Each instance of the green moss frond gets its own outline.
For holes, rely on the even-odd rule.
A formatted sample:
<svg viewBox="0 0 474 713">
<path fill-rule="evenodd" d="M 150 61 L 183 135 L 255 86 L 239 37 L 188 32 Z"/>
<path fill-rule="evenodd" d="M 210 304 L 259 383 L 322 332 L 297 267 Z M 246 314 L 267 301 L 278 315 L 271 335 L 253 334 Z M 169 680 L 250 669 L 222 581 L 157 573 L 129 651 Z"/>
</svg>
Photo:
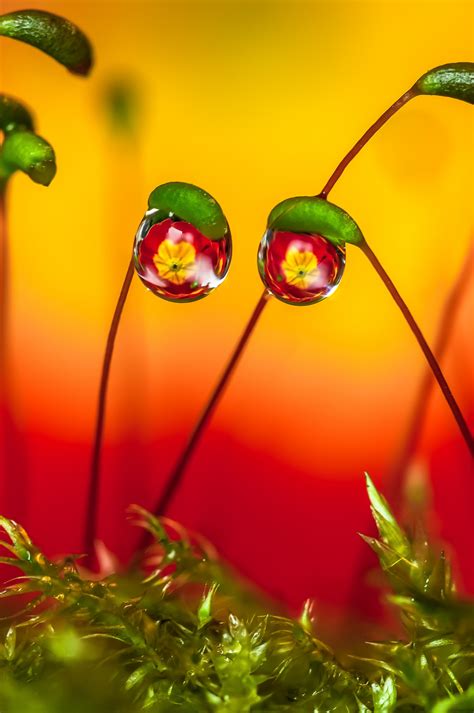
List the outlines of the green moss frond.
<svg viewBox="0 0 474 713">
<path fill-rule="evenodd" d="M 380 539 L 365 538 L 376 553 L 393 589 L 389 600 L 398 610 L 407 632 L 407 639 L 373 643 L 367 657 L 355 659 L 350 668 L 343 667 L 329 647 L 319 641 L 308 601 L 299 620 L 264 611 L 264 603 L 214 557 L 212 551 L 184 530 L 135 507 L 132 511 L 135 520 L 153 534 L 156 543 L 150 550 L 146 574 L 135 568 L 124 574 L 95 579 L 79 569 L 74 557 L 55 562 L 44 556 L 18 524 L 1 517 L 0 522 L 6 536 L 1 543 L 5 554 L 0 561 L 20 569 L 22 575 L 4 586 L 0 597 L 12 606 L 0 627 L 0 707 L 3 713 L 75 713 L 167 711 L 234 713 L 273 711 L 356 713 L 417 713 L 425 710 L 434 713 L 468 710 L 473 700 L 474 614 L 472 606 L 457 596 L 445 555 L 436 555 L 423 536 L 413 540 L 401 529 L 385 501 L 368 478 L 368 492 Z"/>
</svg>

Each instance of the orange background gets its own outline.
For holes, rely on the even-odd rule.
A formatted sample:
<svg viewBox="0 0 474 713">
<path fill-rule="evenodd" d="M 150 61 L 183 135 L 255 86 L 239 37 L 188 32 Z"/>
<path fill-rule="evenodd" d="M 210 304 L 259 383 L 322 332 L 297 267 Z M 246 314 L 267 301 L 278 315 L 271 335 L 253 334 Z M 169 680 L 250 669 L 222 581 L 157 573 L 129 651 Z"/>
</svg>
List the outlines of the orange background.
<svg viewBox="0 0 474 713">
<path fill-rule="evenodd" d="M 124 556 L 131 551 L 137 534 L 124 522 L 125 506 L 134 501 L 152 508 L 166 476 L 262 290 L 256 267 L 256 251 L 270 208 L 287 196 L 318 193 L 341 156 L 383 110 L 431 66 L 472 58 L 472 5 L 467 2 L 248 1 L 38 2 L 34 6 L 67 16 L 88 33 L 96 50 L 96 67 L 87 81 L 74 76 L 32 47 L 1 39 L 1 89 L 24 100 L 36 113 L 39 132 L 54 144 L 59 174 L 47 190 L 18 175 L 12 181 L 9 206 L 12 260 L 12 392 L 23 445 L 17 468 L 28 473 L 28 497 L 20 506 L 4 503 L 3 512 L 20 517 L 36 541 L 51 553 L 81 549 L 88 464 L 99 375 L 107 330 L 148 194 L 157 184 L 174 179 L 197 183 L 218 198 L 232 227 L 235 255 L 227 281 L 211 296 L 194 304 L 176 305 L 157 299 L 135 278 L 119 334 L 110 387 L 99 530 L 107 545 Z M 380 484 L 401 440 L 425 362 L 406 324 L 363 255 L 349 246 L 345 276 L 335 296 L 318 305 L 297 310 L 272 299 L 169 513 L 209 537 L 229 560 L 271 592 L 296 607 L 308 595 L 336 605 L 344 603 L 362 546 L 355 532 L 369 527 L 362 473 L 367 469 Z M 467 251 L 472 227 L 473 109 L 463 102 L 422 97 L 409 104 L 383 129 L 349 168 L 330 196 L 353 215 L 432 342 L 443 304 Z M 472 481 L 467 454 L 447 407 L 437 391 L 432 399 L 419 456 L 429 469 L 433 484 L 436 532 L 452 546 L 464 585 L 473 590 L 472 541 Z M 443 368 L 465 414 L 472 414 L 474 386 L 469 328 L 473 294 L 471 286 L 464 298 Z M 116 76 L 124 76 L 138 92 L 139 127 L 132 137 L 112 133 L 104 107 L 104 87 Z M 24 2 L 3 0 L 2 11 L 24 8 Z"/>
</svg>

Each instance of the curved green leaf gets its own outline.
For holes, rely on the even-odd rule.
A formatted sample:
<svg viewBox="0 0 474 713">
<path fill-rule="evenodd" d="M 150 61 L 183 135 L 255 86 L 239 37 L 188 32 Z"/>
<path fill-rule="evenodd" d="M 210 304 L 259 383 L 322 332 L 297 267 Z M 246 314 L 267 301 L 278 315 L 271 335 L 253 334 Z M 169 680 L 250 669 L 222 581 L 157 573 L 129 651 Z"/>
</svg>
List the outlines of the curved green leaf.
<svg viewBox="0 0 474 713">
<path fill-rule="evenodd" d="M 14 98 L 8 95 L 0 94 L 0 130 L 6 133 L 16 130 L 23 129 L 33 130 L 34 126 L 33 119 L 30 113 L 26 107 Z"/>
<path fill-rule="evenodd" d="M 469 689 L 462 694 L 443 699 L 436 704 L 432 710 L 432 713 L 463 713 L 461 712 L 470 713 L 474 708 L 474 684 L 469 687 Z"/>
<path fill-rule="evenodd" d="M 75 25 L 65 18 L 48 12 L 37 10 L 22 10 L 0 16 L 0 35 L 21 41 L 34 46 L 50 56 L 63 65 L 71 72 L 82 75 L 86 75 L 90 72 L 93 62 L 93 54 L 91 44 L 83 32 Z"/>
<path fill-rule="evenodd" d="M 445 96 L 461 100 L 474 105 L 474 63 L 468 62 L 461 62 L 447 64 L 431 69 L 420 78 L 414 86 L 421 94 Z"/>
<path fill-rule="evenodd" d="M 16 170 L 22 170 L 35 182 L 46 186 L 50 184 L 56 173 L 55 153 L 50 144 L 41 137 L 30 131 L 15 131 L 7 134 L 2 146 L 0 156 L 2 162 L 12 174 Z"/>
<path fill-rule="evenodd" d="M 318 197 L 302 196 L 287 199 L 278 204 L 270 213 L 267 225 L 269 229 L 299 232 L 318 233 L 336 245 L 343 245 L 349 243 L 356 245 L 364 244 L 364 238 L 360 229 L 351 216 L 342 209 L 326 200 Z"/>
<path fill-rule="evenodd" d="M 202 234 L 212 240 L 219 240 L 229 232 L 229 227 L 224 214 L 220 206 L 212 196 L 202 189 L 194 185 L 180 182 L 170 182 L 159 186 L 150 194 L 148 202 L 149 208 L 161 211 L 166 215 L 173 214 L 183 220 L 193 224 Z"/>
</svg>

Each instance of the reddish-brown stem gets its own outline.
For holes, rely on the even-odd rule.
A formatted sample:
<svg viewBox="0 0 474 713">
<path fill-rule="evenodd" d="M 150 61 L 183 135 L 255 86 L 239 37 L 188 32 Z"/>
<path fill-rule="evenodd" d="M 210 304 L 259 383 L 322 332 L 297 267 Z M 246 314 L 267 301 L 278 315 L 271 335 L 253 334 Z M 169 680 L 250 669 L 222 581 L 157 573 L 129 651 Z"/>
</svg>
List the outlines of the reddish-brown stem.
<svg viewBox="0 0 474 713">
<path fill-rule="evenodd" d="M 27 483 L 26 450 L 21 433 L 15 423 L 12 406 L 12 373 L 9 356 L 10 337 L 9 333 L 10 301 L 10 252 L 7 217 L 7 193 L 8 179 L 0 179 L 0 416 L 1 468 L 4 473 L 4 502 L 2 506 L 5 514 L 20 521 L 25 518 L 28 492 Z"/>
<path fill-rule="evenodd" d="M 396 513 L 402 509 L 402 496 L 408 468 L 416 450 L 425 419 L 431 391 L 434 384 L 433 374 L 429 366 L 422 377 L 415 403 L 415 407 L 411 413 L 406 433 L 393 467 L 389 472 L 384 490 L 391 507 Z M 460 304 L 464 293 L 469 271 L 472 266 L 473 251 L 471 247 L 455 282 L 446 300 L 436 339 L 434 353 L 439 361 L 448 345 L 458 308 Z M 373 552 L 364 545 L 357 563 L 350 590 L 347 610 L 348 616 L 345 625 L 352 621 L 354 612 L 363 608 L 366 601 L 366 593 L 361 585 L 364 581 L 373 564 Z M 369 531 L 372 520 L 366 525 Z"/>
<path fill-rule="evenodd" d="M 155 514 L 160 515 L 165 514 L 169 504 L 180 484 L 187 466 L 200 440 L 227 385 L 246 346 L 270 297 L 270 293 L 265 290 L 261 296 L 240 338 L 230 359 L 192 431 L 185 447 L 168 480 L 155 508 Z"/>
<path fill-rule="evenodd" d="M 384 283 L 406 320 L 426 358 L 432 372 L 439 385 L 456 421 L 467 446 L 470 451 L 471 455 L 474 455 L 474 440 L 467 424 L 442 372 L 438 362 L 427 342 L 422 332 L 399 292 L 376 256 L 368 244 L 365 241 L 360 247 Z"/>
<path fill-rule="evenodd" d="M 6 206 L 6 185 L 0 185 L 0 362 L 1 398 L 3 403 L 5 395 L 5 390 L 6 376 L 5 372 L 6 364 L 8 304 L 9 256 L 9 251 L 7 229 Z"/>
<path fill-rule="evenodd" d="M 8 506 L 10 506 L 8 488 L 8 453 L 9 445 L 8 440 L 9 423 L 8 382 L 6 370 L 7 366 L 6 349 L 7 351 L 8 280 L 9 272 L 7 223 L 6 214 L 6 183 L 0 183 L 0 425 L 1 433 L 0 462 L 5 477 L 3 494 Z"/>
<path fill-rule="evenodd" d="M 403 441 L 387 478 L 386 494 L 389 501 L 397 511 L 401 501 L 406 473 L 416 451 L 421 434 L 434 382 L 432 370 L 427 368 L 421 381 Z M 438 361 L 442 359 L 450 339 L 455 322 L 456 315 L 467 285 L 469 273 L 472 267 L 473 251 L 473 245 L 470 249 L 453 286 L 445 302 L 434 347 L 434 353 Z"/>
<path fill-rule="evenodd" d="M 102 369 L 99 391 L 91 467 L 86 516 L 85 550 L 89 558 L 93 557 L 93 552 L 97 529 L 97 518 L 100 489 L 100 469 L 108 384 L 115 341 L 121 317 L 134 273 L 134 263 L 132 258 L 128 267 L 115 309 L 108 335 Z"/>
<path fill-rule="evenodd" d="M 366 144 L 392 116 L 404 106 L 404 105 L 418 94 L 418 90 L 414 86 L 406 92 L 379 117 L 362 136 L 340 162 L 318 196 L 325 199 L 350 163 Z"/>
</svg>

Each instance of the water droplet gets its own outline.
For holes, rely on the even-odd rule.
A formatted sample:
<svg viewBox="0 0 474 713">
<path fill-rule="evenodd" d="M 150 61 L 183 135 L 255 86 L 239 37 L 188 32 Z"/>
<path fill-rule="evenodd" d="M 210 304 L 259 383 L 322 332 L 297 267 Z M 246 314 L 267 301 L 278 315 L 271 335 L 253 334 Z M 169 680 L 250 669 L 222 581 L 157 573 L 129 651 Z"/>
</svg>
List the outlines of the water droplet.
<svg viewBox="0 0 474 713">
<path fill-rule="evenodd" d="M 336 246 L 321 235 L 310 233 L 295 233 L 287 231 L 274 231 L 269 229 L 265 233 L 260 244 L 258 254 L 258 266 L 261 277 L 265 285 L 276 298 L 294 305 L 313 304 L 327 298 L 337 287 L 343 274 L 345 263 L 345 247 Z"/>
<path fill-rule="evenodd" d="M 230 231 L 220 239 L 212 240 L 203 235 L 195 226 L 170 213 L 164 216 L 162 211 L 152 209 L 147 212 L 138 229 L 135 240 L 134 250 L 135 268 L 142 282 L 155 294 L 167 300 L 184 302 L 198 300 L 212 292 L 224 279 L 229 269 L 232 250 Z"/>
</svg>

